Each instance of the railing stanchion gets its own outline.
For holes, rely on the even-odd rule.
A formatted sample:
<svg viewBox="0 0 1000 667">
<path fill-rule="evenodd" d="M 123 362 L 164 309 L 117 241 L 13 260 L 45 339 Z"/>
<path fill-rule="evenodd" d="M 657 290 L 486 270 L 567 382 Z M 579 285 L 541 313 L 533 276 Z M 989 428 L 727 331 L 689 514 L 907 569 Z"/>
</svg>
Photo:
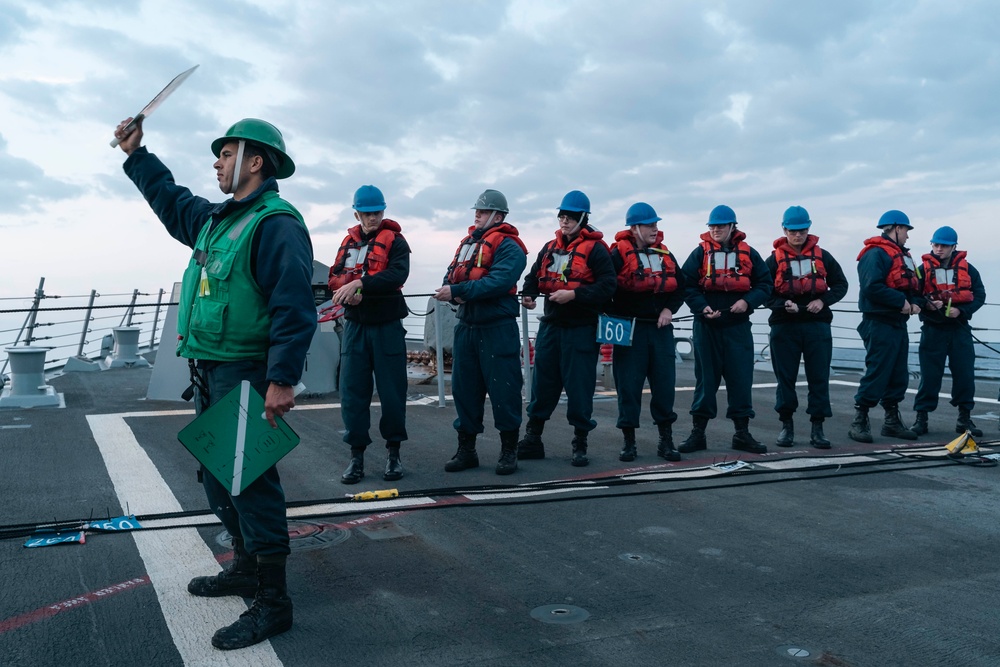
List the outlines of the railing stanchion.
<svg viewBox="0 0 1000 667">
<path fill-rule="evenodd" d="M 42 277 L 36 290 L 28 320 L 27 327 L 27 334 L 24 340 L 24 346 L 30 346 L 34 339 L 33 334 L 36 323 L 37 314 L 41 299 L 44 297 L 44 286 L 45 278 Z"/>
<path fill-rule="evenodd" d="M 522 360 L 524 371 L 524 383 L 525 401 L 530 404 L 531 398 L 531 380 L 532 376 L 531 359 L 530 341 L 528 325 L 528 311 L 526 307 L 522 305 L 521 310 L 522 336 Z"/>
<path fill-rule="evenodd" d="M 152 329 L 149 346 L 150 350 L 153 350 L 155 344 L 158 325 L 159 316 L 162 304 L 163 297 L 165 290 L 160 287 L 159 291 Z"/>
<path fill-rule="evenodd" d="M 439 399 L 439 407 L 446 407 L 444 380 L 444 355 L 442 341 L 442 334 L 443 320 L 441 310 L 441 302 L 434 303 L 435 323 L 435 343 L 437 370 L 437 379 Z"/>
<path fill-rule="evenodd" d="M 131 327 L 134 310 L 137 299 L 139 293 L 139 289 L 134 289 L 131 301 L 127 309 L 121 325 L 119 326 L 124 326 Z"/>
<path fill-rule="evenodd" d="M 87 309 L 83 321 L 83 325 L 77 353 L 76 357 L 83 358 L 87 335 L 89 332 L 89 326 L 91 319 L 94 302 L 97 294 L 96 290 L 91 290 Z"/>
</svg>

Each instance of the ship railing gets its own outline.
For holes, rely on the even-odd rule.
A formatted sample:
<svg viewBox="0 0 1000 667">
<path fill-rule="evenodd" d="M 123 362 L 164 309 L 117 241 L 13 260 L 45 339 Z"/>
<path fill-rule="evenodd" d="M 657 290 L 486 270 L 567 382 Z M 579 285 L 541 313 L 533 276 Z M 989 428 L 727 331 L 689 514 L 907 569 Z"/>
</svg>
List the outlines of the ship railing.
<svg viewBox="0 0 1000 667">
<path fill-rule="evenodd" d="M 112 293 L 58 294 L 45 292 L 45 278 L 41 278 L 34 295 L 25 297 L 0 297 L 0 366 L 0 377 L 4 377 L 9 365 L 6 348 L 20 346 L 47 347 L 46 363 L 46 371 L 60 370 L 70 358 L 93 360 L 102 359 L 111 353 L 113 329 L 123 327 L 140 327 L 140 354 L 155 351 L 159 344 L 166 307 L 170 305 L 168 293 L 163 289 Z M 434 351 L 431 360 L 425 353 L 422 358 L 435 368 L 450 369 L 450 338 L 441 334 L 455 316 L 444 317 L 428 294 L 404 294 L 410 314 L 404 321 L 410 349 Z M 844 301 L 836 304 L 832 329 L 834 345 L 833 370 L 858 371 L 864 368 L 863 344 L 855 328 L 860 321 L 856 302 Z M 991 341 L 998 329 L 974 327 L 977 377 L 1000 379 L 1000 342 Z M 534 311 L 522 307 L 518 321 L 522 344 L 522 357 L 527 377 L 533 364 L 533 343 L 537 333 L 542 306 L 541 302 Z M 750 316 L 757 363 L 770 365 L 768 311 L 759 308 Z M 675 316 L 674 331 L 680 355 L 690 359 L 692 329 L 690 313 L 683 306 Z M 916 367 L 917 344 L 921 335 L 915 317 L 909 326 L 911 367 Z M 428 327 L 428 322 L 438 318 L 441 324 Z M 1000 304 L 987 303 L 985 308 L 994 308 Z"/>
<path fill-rule="evenodd" d="M 140 354 L 146 354 L 158 348 L 167 301 L 165 289 L 146 292 L 137 289 L 121 293 L 101 293 L 92 289 L 88 294 L 64 294 L 46 293 L 44 276 L 32 296 L 0 298 L 0 364 L 0 376 L 5 376 L 9 365 L 7 348 L 22 346 L 48 348 L 45 364 L 46 373 L 63 368 L 70 358 L 96 360 L 104 358 L 112 351 L 114 329 L 122 327 L 139 328 Z"/>
</svg>

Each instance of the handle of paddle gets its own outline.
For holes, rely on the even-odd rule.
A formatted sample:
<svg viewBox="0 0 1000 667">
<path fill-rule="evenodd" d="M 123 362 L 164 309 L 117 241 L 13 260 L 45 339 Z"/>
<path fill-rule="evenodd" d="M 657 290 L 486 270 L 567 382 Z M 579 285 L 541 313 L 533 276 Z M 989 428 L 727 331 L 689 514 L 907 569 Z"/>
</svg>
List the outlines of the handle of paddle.
<svg viewBox="0 0 1000 667">
<path fill-rule="evenodd" d="M 123 130 L 125 137 L 129 136 L 135 129 L 137 124 L 145 117 L 141 114 L 137 115 Z M 110 143 L 110 147 L 114 148 L 118 146 L 120 142 L 119 138 L 115 137 Z"/>
</svg>

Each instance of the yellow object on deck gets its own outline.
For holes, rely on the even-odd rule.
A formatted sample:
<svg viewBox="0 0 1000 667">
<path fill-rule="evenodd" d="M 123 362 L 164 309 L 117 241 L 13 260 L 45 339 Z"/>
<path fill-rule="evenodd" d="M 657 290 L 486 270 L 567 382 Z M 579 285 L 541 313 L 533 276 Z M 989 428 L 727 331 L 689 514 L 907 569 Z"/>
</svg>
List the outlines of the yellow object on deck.
<svg viewBox="0 0 1000 667">
<path fill-rule="evenodd" d="M 397 489 L 389 489 L 385 490 L 369 491 L 352 495 L 352 499 L 358 501 L 365 501 L 386 499 L 398 497 L 399 493 Z"/>
</svg>

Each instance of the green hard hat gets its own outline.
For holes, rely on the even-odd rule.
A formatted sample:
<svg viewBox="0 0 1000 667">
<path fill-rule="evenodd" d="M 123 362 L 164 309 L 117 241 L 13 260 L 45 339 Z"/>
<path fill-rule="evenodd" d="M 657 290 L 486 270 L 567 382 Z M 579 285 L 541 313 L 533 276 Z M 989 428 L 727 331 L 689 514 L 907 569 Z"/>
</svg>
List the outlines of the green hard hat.
<svg viewBox="0 0 1000 667">
<path fill-rule="evenodd" d="M 266 121 L 250 118 L 245 118 L 232 125 L 223 136 L 212 142 L 211 149 L 215 156 L 219 157 L 222 147 L 228 142 L 242 139 L 253 142 L 264 148 L 271 158 L 276 169 L 276 178 L 281 179 L 287 178 L 295 172 L 295 164 L 285 151 L 285 144 L 280 131 L 274 126 Z"/>
<path fill-rule="evenodd" d="M 506 197 L 499 191 L 491 189 L 487 189 L 479 196 L 475 204 L 472 208 L 475 210 L 490 210 L 505 213 L 509 213 Z"/>
</svg>

